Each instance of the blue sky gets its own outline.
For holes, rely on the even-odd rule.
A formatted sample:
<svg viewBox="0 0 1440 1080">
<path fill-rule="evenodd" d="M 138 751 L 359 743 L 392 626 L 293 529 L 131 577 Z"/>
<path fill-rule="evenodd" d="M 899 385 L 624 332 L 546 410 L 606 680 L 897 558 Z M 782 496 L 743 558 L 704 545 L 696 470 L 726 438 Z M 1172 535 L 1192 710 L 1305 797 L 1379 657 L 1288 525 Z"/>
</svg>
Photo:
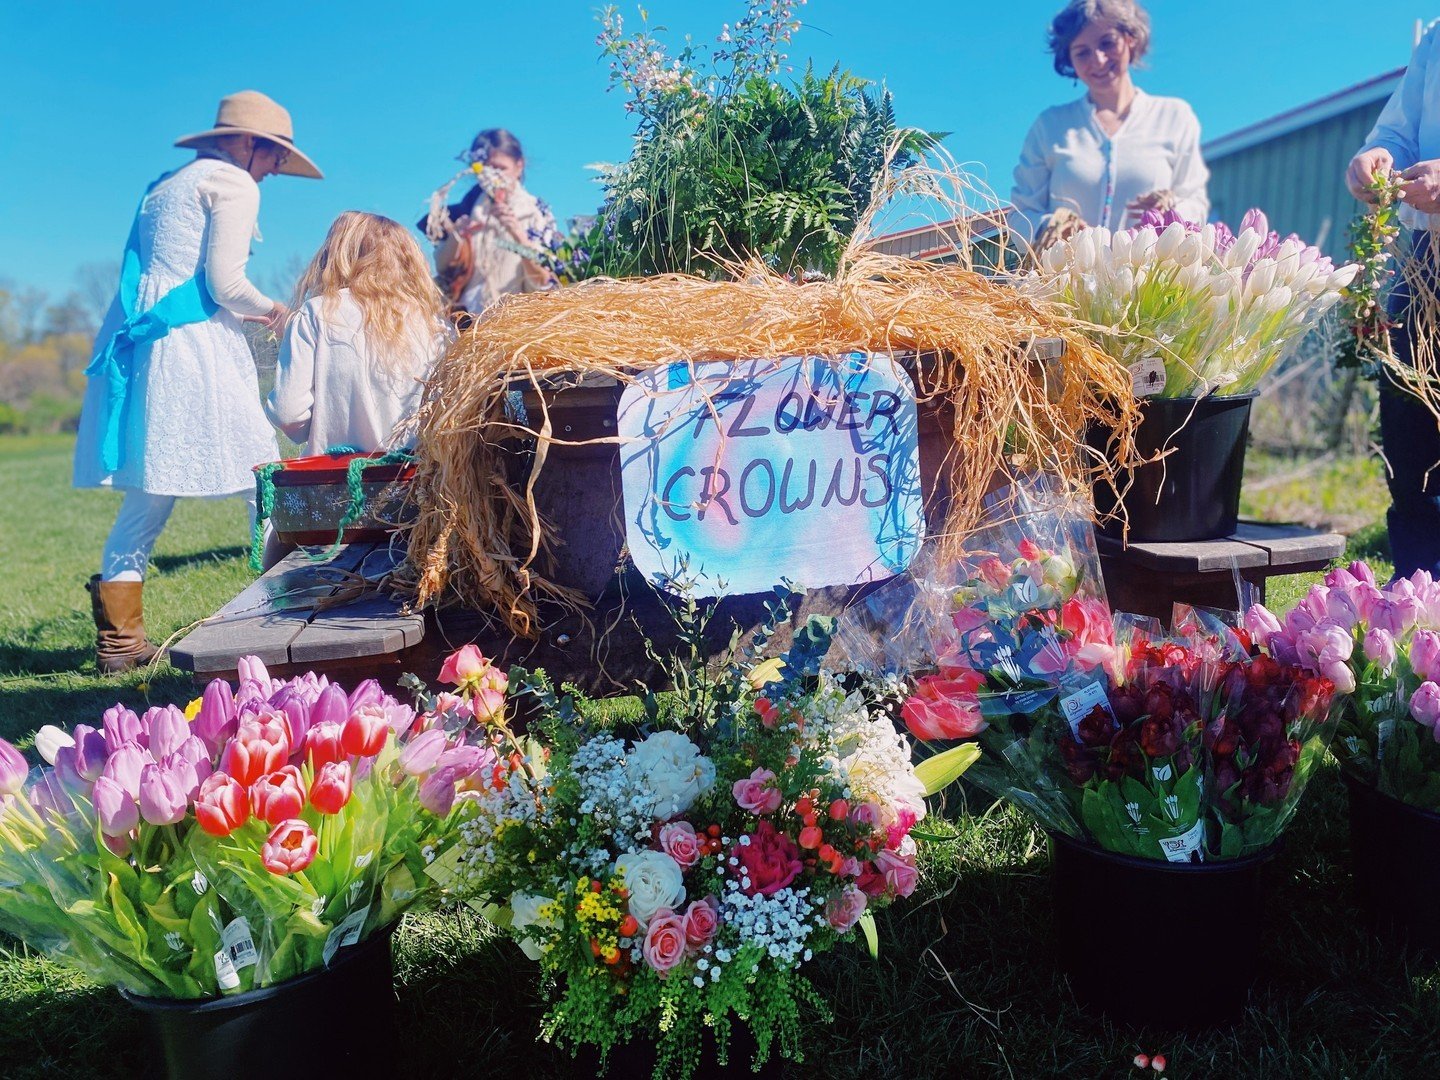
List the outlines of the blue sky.
<svg viewBox="0 0 1440 1080">
<path fill-rule="evenodd" d="M 454 172 L 454 157 L 479 127 L 508 126 L 524 140 L 531 186 L 564 217 L 593 210 L 599 196 L 586 164 L 626 157 L 632 127 L 594 46 L 597 5 L 579 0 L 432 6 L 361 0 L 339 3 L 254 1 L 248 4 L 9 2 L 0 18 L 0 271 L 0 279 L 63 292 L 81 264 L 117 260 L 143 186 L 186 156 L 169 146 L 178 135 L 210 126 L 219 96 L 244 87 L 264 90 L 290 108 L 299 141 L 327 172 L 324 182 L 272 177 L 263 185 L 262 232 L 251 266 L 256 281 L 271 286 L 314 251 L 335 213 L 352 207 L 415 221 L 429 192 Z M 953 133 L 945 145 L 1003 194 L 1024 132 L 1038 111 L 1080 92 L 1052 72 L 1043 45 L 1045 25 L 1062 1 L 810 0 L 791 61 L 843 66 L 892 88 L 900 122 Z M 1405 63 L 1416 19 L 1440 15 L 1409 0 L 1152 0 L 1155 42 L 1150 65 L 1136 80 L 1149 91 L 1186 97 L 1211 138 Z M 650 20 L 705 43 L 744 10 L 740 0 L 654 0 Z"/>
</svg>

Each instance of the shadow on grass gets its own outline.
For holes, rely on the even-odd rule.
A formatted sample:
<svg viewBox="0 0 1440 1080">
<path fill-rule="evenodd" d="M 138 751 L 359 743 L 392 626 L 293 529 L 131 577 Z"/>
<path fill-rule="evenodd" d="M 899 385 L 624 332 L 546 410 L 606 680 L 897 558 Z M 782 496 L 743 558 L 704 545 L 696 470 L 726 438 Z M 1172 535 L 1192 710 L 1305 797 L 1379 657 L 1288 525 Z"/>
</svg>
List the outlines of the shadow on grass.
<svg viewBox="0 0 1440 1080">
<path fill-rule="evenodd" d="M 150 565 L 156 571 L 167 574 L 191 567 L 229 561 L 236 559 L 248 559 L 250 550 L 248 546 L 227 546 L 203 551 L 181 554 L 156 555 L 151 558 Z"/>
<path fill-rule="evenodd" d="M 141 1018 L 124 1003 L 116 990 L 83 984 L 65 973 L 58 978 L 54 969 L 42 969 L 39 959 L 22 963 L 22 975 L 34 979 L 28 993 L 7 985 L 4 1023 L 0 1025 L 0 1060 L 6 1080 L 52 1080 L 57 1077 L 82 1077 L 104 1080 L 158 1075 L 151 1037 Z"/>
<path fill-rule="evenodd" d="M 63 676 L 52 679 L 37 678 L 0 682 L 0 737 L 11 741 L 24 740 L 42 725 L 53 723 L 68 729 L 80 721 L 98 726 L 103 711 L 118 702 L 140 712 L 156 703 L 184 702 L 196 696 L 198 691 L 188 677 L 171 669 L 148 682 L 148 693 L 139 689 L 139 676 L 102 680 L 97 677 Z"/>
</svg>

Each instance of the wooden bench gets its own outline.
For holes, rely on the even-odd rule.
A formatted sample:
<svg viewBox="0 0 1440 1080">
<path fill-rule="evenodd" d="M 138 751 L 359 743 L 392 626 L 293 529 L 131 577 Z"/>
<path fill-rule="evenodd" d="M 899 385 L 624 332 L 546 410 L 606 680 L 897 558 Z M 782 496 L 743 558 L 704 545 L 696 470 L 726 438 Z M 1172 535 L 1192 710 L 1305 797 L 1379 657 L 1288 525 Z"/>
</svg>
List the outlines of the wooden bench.
<svg viewBox="0 0 1440 1080">
<path fill-rule="evenodd" d="M 360 543 L 344 546 L 333 559 L 317 563 L 303 550 L 293 552 L 169 649 L 171 664 L 194 674 L 197 681 L 234 677 L 239 656 L 256 655 L 275 674 L 283 676 L 313 668 L 329 672 L 348 669 L 372 673 L 372 669 L 420 642 L 426 630 L 422 614 L 401 614 L 401 601 L 370 589 L 351 602 L 334 602 L 342 591 L 382 578 L 404 559 L 404 549 L 376 543 Z"/>
<path fill-rule="evenodd" d="M 1265 598 L 1267 578 L 1322 570 L 1345 552 L 1346 537 L 1293 525 L 1242 523 L 1231 536 L 1216 540 L 1175 543 L 1133 543 L 1126 547 L 1118 539 L 1097 535 L 1107 594 L 1112 608 L 1168 620 L 1175 602 L 1228 610 L 1242 609 Z M 1237 597 L 1237 577 L 1242 595 Z"/>
</svg>

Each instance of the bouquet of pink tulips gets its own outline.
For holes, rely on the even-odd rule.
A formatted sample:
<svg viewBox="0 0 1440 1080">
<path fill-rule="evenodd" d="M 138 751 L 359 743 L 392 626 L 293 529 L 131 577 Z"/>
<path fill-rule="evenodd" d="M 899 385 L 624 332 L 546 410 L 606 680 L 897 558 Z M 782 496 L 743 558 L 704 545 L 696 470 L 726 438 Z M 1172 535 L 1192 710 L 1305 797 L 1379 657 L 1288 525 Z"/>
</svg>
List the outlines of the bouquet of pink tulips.
<svg viewBox="0 0 1440 1080">
<path fill-rule="evenodd" d="M 458 655 L 446 664 L 451 680 L 477 689 L 468 699 L 443 694 L 421 713 L 400 703 L 369 679 L 350 693 L 312 673 L 282 683 L 252 657 L 241 660 L 238 688 L 217 680 L 184 710 L 168 704 L 139 714 L 118 704 L 105 712 L 98 727 L 81 723 L 69 732 L 46 726 L 34 740 L 45 765 L 33 769 L 16 747 L 0 743 L 0 928 L 97 979 L 145 996 L 196 999 L 275 984 L 329 964 L 338 951 L 393 923 L 409 907 L 437 889 L 424 868 L 455 840 L 457 792 L 487 776 L 497 762 L 481 712 L 503 708 L 505 676 Z"/>
<path fill-rule="evenodd" d="M 1139 396 L 1189 397 L 1215 393 L 1237 396 L 1254 390 L 1262 377 L 1286 356 L 1340 298 L 1360 268 L 1352 263 L 1337 268 L 1316 248 L 1293 236 L 1281 239 L 1258 209 L 1246 213 L 1237 234 L 1221 223 L 1199 225 L 1168 214 L 1147 213 L 1138 228 L 1113 232 L 1103 228 L 1088 228 L 1045 251 L 1039 269 L 1026 277 L 1022 286 L 1032 295 L 1061 302 L 1078 318 L 1094 325 L 1095 342 L 1133 373 Z"/>
<path fill-rule="evenodd" d="M 1329 678 L 1348 699 L 1332 749 L 1348 773 L 1392 798 L 1431 811 L 1440 811 L 1440 584 L 1423 570 L 1380 587 L 1368 565 L 1356 561 L 1346 568 L 1333 570 L 1281 619 L 1259 605 L 1247 612 L 1247 624 L 1254 637 L 1282 662 L 1300 664 Z"/>
</svg>

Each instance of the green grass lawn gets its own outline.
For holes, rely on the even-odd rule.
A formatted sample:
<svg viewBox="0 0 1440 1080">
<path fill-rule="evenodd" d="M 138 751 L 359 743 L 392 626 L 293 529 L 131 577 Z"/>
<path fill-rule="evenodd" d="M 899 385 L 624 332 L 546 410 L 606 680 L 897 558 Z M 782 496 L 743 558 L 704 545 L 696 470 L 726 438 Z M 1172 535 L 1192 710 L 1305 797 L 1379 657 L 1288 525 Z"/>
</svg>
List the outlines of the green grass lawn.
<svg viewBox="0 0 1440 1080">
<path fill-rule="evenodd" d="M 834 1021 L 815 1017 L 798 1077 L 1139 1077 L 1129 1062 L 1137 1050 L 1166 1052 L 1171 1077 L 1433 1077 L 1440 1032 L 1440 969 L 1370 940 L 1357 923 L 1347 857 L 1344 795 L 1333 766 L 1315 780 L 1303 814 L 1271 871 L 1262 963 L 1267 972 L 1241 1025 L 1199 1037 L 1122 1029 L 1079 1011 L 1054 965 L 1045 839 L 1018 814 L 973 795 L 949 799 L 937 828 L 954 839 L 927 845 L 925 882 L 915 899 L 880 916 L 881 958 L 873 962 L 858 949 L 820 958 L 812 973 L 833 1005 Z M 116 507 L 115 497 L 68 487 L 70 442 L 65 439 L 0 439 L 0 549 L 6 554 L 0 598 L 0 734 L 23 743 L 38 725 L 93 718 L 112 701 L 186 701 L 195 690 L 176 673 L 112 680 L 94 675 L 87 596 L 83 590 Z M 396 942 L 397 982 L 408 1076 L 550 1076 L 570 1074 L 569 1060 L 535 1041 L 544 1000 L 528 961 L 471 914 L 411 916 Z M 154 1076 L 141 1026 L 116 995 L 0 937 L 0 1078 Z M 146 601 L 152 634 L 159 638 L 211 612 L 246 583 L 242 510 L 234 503 L 183 503 L 160 543 Z M 1094 912 L 1094 932 L 1113 940 L 1115 962 L 1132 969 L 1138 993 L 1158 994 L 1186 975 L 1186 956 L 1227 947 L 1232 915 L 1218 911 L 1206 925 L 1171 926 L 1166 911 Z M 1340 462 L 1305 475 L 1312 506 L 1384 507 L 1383 488 L 1372 465 Z M 1281 484 L 1261 487 L 1247 500 L 1246 513 L 1294 518 L 1294 492 Z M 1352 549 L 1383 559 L 1383 532 L 1372 525 L 1359 532 Z M 1271 594 L 1278 607 L 1292 600 L 1308 582 L 1293 578 Z"/>
</svg>

